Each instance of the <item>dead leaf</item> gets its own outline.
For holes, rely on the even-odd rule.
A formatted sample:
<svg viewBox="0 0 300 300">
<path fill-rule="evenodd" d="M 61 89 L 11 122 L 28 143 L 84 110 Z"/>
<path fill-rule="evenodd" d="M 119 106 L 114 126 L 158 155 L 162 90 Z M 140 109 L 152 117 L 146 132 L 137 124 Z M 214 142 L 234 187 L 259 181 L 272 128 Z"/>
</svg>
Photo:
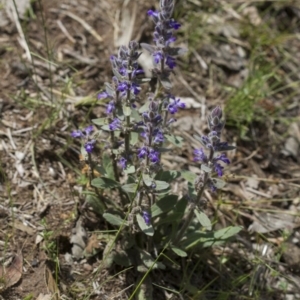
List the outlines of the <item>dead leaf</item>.
<svg viewBox="0 0 300 300">
<path fill-rule="evenodd" d="M 0 291 L 1 292 L 10 287 L 16 284 L 21 278 L 22 277 L 23 259 L 22 253 L 20 252 L 19 254 L 15 254 L 11 264 L 7 267 L 4 267 L 0 268 L 0 278 L 1 282 Z"/>
<path fill-rule="evenodd" d="M 248 231 L 252 232 L 265 233 L 266 233 L 282 229 L 289 229 L 291 230 L 296 227 L 299 226 L 298 222 L 295 222 L 295 217 L 289 214 L 286 214 L 282 212 L 277 212 L 279 213 L 255 213 L 257 219 L 249 226 Z"/>
<path fill-rule="evenodd" d="M 80 259 L 83 255 L 84 250 L 86 246 L 87 239 L 87 235 L 86 231 L 82 225 L 82 221 L 80 217 L 76 223 L 75 229 L 74 227 L 72 230 L 72 235 L 70 240 L 71 244 L 73 244 L 72 248 L 72 252 L 73 256 L 77 259 Z"/>
<path fill-rule="evenodd" d="M 51 300 L 52 298 L 51 294 L 45 294 L 45 295 L 41 293 L 42 294 L 39 294 L 38 298 L 35 300 Z"/>
<path fill-rule="evenodd" d="M 15 221 L 12 223 L 10 223 L 10 226 L 17 229 L 27 233 L 27 234 L 32 235 L 35 233 L 35 230 L 30 227 L 29 227 L 25 225 L 21 222 L 17 220 L 13 220 Z"/>
<path fill-rule="evenodd" d="M 90 257 L 88 256 L 94 255 L 100 247 L 98 238 L 96 234 L 93 234 L 89 239 L 86 247 L 84 251 L 85 252 L 85 256 Z"/>
<path fill-rule="evenodd" d="M 60 298 L 59 292 L 55 279 L 53 277 L 51 270 L 46 265 L 45 270 L 45 276 L 46 282 L 48 289 L 51 293 L 53 295 L 51 299 L 55 300 L 59 300 Z"/>
</svg>

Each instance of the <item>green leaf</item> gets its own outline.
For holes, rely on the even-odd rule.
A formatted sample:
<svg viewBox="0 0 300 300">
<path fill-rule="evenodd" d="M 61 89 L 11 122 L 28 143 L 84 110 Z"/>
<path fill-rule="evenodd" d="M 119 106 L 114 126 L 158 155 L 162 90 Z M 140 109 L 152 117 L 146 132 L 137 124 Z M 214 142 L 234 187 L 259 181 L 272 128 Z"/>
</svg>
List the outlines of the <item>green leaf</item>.
<svg viewBox="0 0 300 300">
<path fill-rule="evenodd" d="M 164 264 L 160 262 L 155 262 L 155 261 L 151 255 L 146 251 L 144 250 L 140 250 L 140 257 L 143 263 L 147 268 L 158 269 L 164 269 L 166 268 Z"/>
<path fill-rule="evenodd" d="M 178 197 L 177 195 L 169 195 L 162 198 L 154 204 L 151 207 L 151 214 L 152 218 L 156 217 L 164 213 L 168 212 L 175 207 L 176 203 L 177 203 Z"/>
<path fill-rule="evenodd" d="M 94 104 L 97 103 L 98 100 L 95 97 L 87 96 L 85 97 L 84 97 L 80 99 L 75 103 L 75 107 L 80 106 L 89 106 Z"/>
<path fill-rule="evenodd" d="M 137 286 L 138 287 L 135 298 L 137 300 L 153 300 L 153 287 L 152 282 L 150 276 L 147 276 L 142 282 L 142 284 L 140 278 L 137 279 L 135 286 Z M 147 272 L 147 268 L 146 270 L 142 273 L 146 273 Z M 142 269 L 141 267 L 139 271 L 143 272 L 140 270 Z"/>
<path fill-rule="evenodd" d="M 149 110 L 150 101 L 146 101 L 146 102 L 141 108 L 140 106 L 139 113 L 141 114 Z"/>
<path fill-rule="evenodd" d="M 124 105 L 123 106 L 123 112 L 124 116 L 128 116 L 126 117 L 130 116 L 132 111 L 131 110 L 130 106 L 127 106 L 126 104 Z"/>
<path fill-rule="evenodd" d="M 138 111 L 137 109 L 132 109 L 131 116 L 129 117 L 133 120 L 132 121 L 138 122 L 142 120 L 141 116 Z"/>
<path fill-rule="evenodd" d="M 189 182 L 192 183 L 194 183 L 196 178 L 197 178 L 197 175 L 194 173 L 190 171 L 185 171 L 187 170 L 181 172 L 181 176 Z"/>
<path fill-rule="evenodd" d="M 178 200 L 174 209 L 168 213 L 168 215 L 161 218 L 157 224 L 158 225 L 164 224 L 165 223 L 169 224 L 173 224 L 177 222 L 181 221 L 184 215 L 188 201 L 187 197 L 182 197 L 179 201 Z"/>
<path fill-rule="evenodd" d="M 109 125 L 103 125 L 101 128 L 102 130 L 107 131 L 111 131 L 109 127 Z"/>
<path fill-rule="evenodd" d="M 171 171 L 162 171 L 158 173 L 155 177 L 156 180 L 161 180 L 169 183 L 178 178 L 181 174 L 180 172 L 173 170 L 169 170 Z"/>
<path fill-rule="evenodd" d="M 212 229 L 212 225 L 210 220 L 204 212 L 200 211 L 197 210 L 199 209 L 194 209 L 194 212 L 200 224 L 208 230 L 211 230 Z"/>
<path fill-rule="evenodd" d="M 123 250 L 115 250 L 115 252 L 113 258 L 114 262 L 118 265 L 125 267 L 128 267 L 133 264 L 128 256 L 128 254 Z"/>
<path fill-rule="evenodd" d="M 137 189 L 138 185 L 137 183 L 128 183 L 130 184 L 126 184 L 121 187 L 125 192 L 130 193 L 135 193 Z"/>
<path fill-rule="evenodd" d="M 211 180 L 213 181 L 214 186 L 218 189 L 220 189 L 224 187 L 226 183 L 226 182 L 220 179 L 216 178 L 212 178 Z"/>
<path fill-rule="evenodd" d="M 143 181 L 145 184 L 145 185 L 149 187 L 152 186 L 154 180 L 147 174 L 143 173 L 142 175 Z"/>
<path fill-rule="evenodd" d="M 147 225 L 144 220 L 144 219 L 141 214 L 137 214 L 136 216 L 138 224 L 140 228 L 145 234 L 149 236 L 153 236 L 154 234 L 154 230 L 152 225 Z"/>
<path fill-rule="evenodd" d="M 111 158 L 109 154 L 104 152 L 103 156 L 102 157 L 102 164 L 105 170 L 106 176 L 111 179 L 115 179 L 114 174 L 113 163 Z"/>
<path fill-rule="evenodd" d="M 114 180 L 111 179 L 106 177 L 97 177 L 99 178 L 95 178 L 91 181 L 91 185 L 98 188 L 105 189 L 111 189 L 119 187 L 119 183 Z"/>
<path fill-rule="evenodd" d="M 131 174 L 135 173 L 135 166 L 133 165 L 128 165 L 125 167 L 127 168 L 122 171 L 126 174 Z"/>
<path fill-rule="evenodd" d="M 139 136 L 137 132 L 131 132 L 130 135 L 130 144 L 134 146 L 138 141 L 138 138 Z"/>
<path fill-rule="evenodd" d="M 171 246 L 171 250 L 176 254 L 181 257 L 186 257 L 187 255 L 187 253 L 181 249 L 174 246 Z"/>
<path fill-rule="evenodd" d="M 241 230 L 242 230 L 242 227 L 238 226 L 232 226 L 219 230 L 215 232 L 204 232 L 196 231 L 188 233 L 185 240 L 181 242 L 181 246 L 186 250 L 191 249 L 189 248 L 197 247 L 204 248 L 222 244 L 235 235 Z"/>
<path fill-rule="evenodd" d="M 104 213 L 103 216 L 104 219 L 111 224 L 117 226 L 121 226 L 122 224 L 128 226 L 128 222 L 122 219 L 120 216 L 111 214 L 112 213 Z"/>
<path fill-rule="evenodd" d="M 166 181 L 155 180 L 155 184 L 156 184 L 155 190 L 158 191 L 163 190 L 169 188 L 169 183 L 165 182 Z"/>
<path fill-rule="evenodd" d="M 243 229 L 243 227 L 239 226 L 229 226 L 229 227 L 219 230 L 215 232 L 214 233 L 214 238 L 216 239 L 220 239 L 225 240 L 230 238 L 235 235 Z"/>
<path fill-rule="evenodd" d="M 105 125 L 106 121 L 107 123 L 107 118 L 98 118 L 96 119 L 92 119 L 92 122 L 95 124 L 100 126 Z"/>
<path fill-rule="evenodd" d="M 85 198 L 86 202 L 87 203 L 89 204 L 95 213 L 99 215 L 101 217 L 105 210 L 105 208 L 102 203 L 97 196 L 97 195 L 89 193 L 90 194 L 87 194 Z"/>
<path fill-rule="evenodd" d="M 166 139 L 173 144 L 178 147 L 182 147 L 182 144 L 183 138 L 179 136 L 169 135 L 165 135 Z"/>
<path fill-rule="evenodd" d="M 207 173 L 211 173 L 212 171 L 213 170 L 206 165 L 205 164 L 201 164 L 201 170 L 202 170 Z"/>
</svg>

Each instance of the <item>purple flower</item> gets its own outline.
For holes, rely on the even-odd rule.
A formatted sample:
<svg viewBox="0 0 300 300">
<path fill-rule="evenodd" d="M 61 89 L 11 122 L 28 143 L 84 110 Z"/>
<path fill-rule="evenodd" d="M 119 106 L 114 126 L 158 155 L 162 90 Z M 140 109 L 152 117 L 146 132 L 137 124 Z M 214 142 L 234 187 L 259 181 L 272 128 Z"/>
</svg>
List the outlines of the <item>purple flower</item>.
<svg viewBox="0 0 300 300">
<path fill-rule="evenodd" d="M 175 58 L 172 57 L 168 55 L 166 59 L 166 65 L 171 69 L 173 69 L 176 65 Z"/>
<path fill-rule="evenodd" d="M 141 88 L 137 83 L 132 83 L 131 86 L 131 90 L 134 94 L 135 95 L 136 95 L 140 92 Z"/>
<path fill-rule="evenodd" d="M 219 163 L 215 163 L 214 166 L 215 170 L 217 173 L 220 178 L 223 174 L 223 169 L 224 169 Z"/>
<path fill-rule="evenodd" d="M 91 125 L 87 127 L 83 130 L 85 132 L 87 136 L 91 134 L 91 133 L 94 129 L 93 125 Z"/>
<path fill-rule="evenodd" d="M 112 101 L 110 101 L 106 107 L 106 112 L 107 114 L 111 114 L 115 109 L 115 103 L 112 99 Z"/>
<path fill-rule="evenodd" d="M 120 84 L 119 82 L 119 86 L 118 84 L 117 90 L 122 92 L 123 93 L 127 91 L 130 87 L 128 83 L 126 82 L 121 82 Z"/>
<path fill-rule="evenodd" d="M 137 95 L 140 91 L 141 90 L 140 86 L 136 83 L 134 82 L 131 84 L 128 82 L 125 81 L 120 83 L 119 84 L 117 88 L 118 91 L 121 91 L 122 95 L 125 95 L 128 90 L 130 90 L 135 94 L 133 95 Z"/>
<path fill-rule="evenodd" d="M 198 149 L 194 150 L 194 161 L 197 161 L 195 162 L 199 161 L 203 163 L 203 162 L 206 163 L 207 161 L 207 156 L 204 152 L 203 148 Z"/>
<path fill-rule="evenodd" d="M 217 190 L 217 189 L 212 180 L 209 180 L 208 183 L 208 185 L 212 192 L 216 192 Z"/>
<path fill-rule="evenodd" d="M 156 23 L 158 21 L 159 17 L 159 13 L 155 11 L 151 10 L 148 10 L 147 14 L 151 17 L 152 17 L 152 18 Z"/>
<path fill-rule="evenodd" d="M 84 137 L 84 136 L 81 130 L 74 130 L 71 134 L 72 137 L 75 138 L 79 138 L 80 136 L 80 138 Z"/>
<path fill-rule="evenodd" d="M 87 127 L 82 130 L 74 130 L 71 134 L 72 137 L 75 138 L 81 138 L 88 137 L 94 129 L 93 125 L 91 125 Z"/>
<path fill-rule="evenodd" d="M 162 132 L 160 131 L 162 130 L 156 130 L 158 131 L 154 133 L 154 136 L 153 143 L 158 144 L 158 143 L 162 143 L 164 140 L 164 136 Z"/>
<path fill-rule="evenodd" d="M 171 102 L 172 101 L 168 106 L 167 108 L 168 110 L 171 114 L 174 114 L 179 111 L 178 110 L 180 107 L 180 109 L 184 109 L 185 107 L 185 103 L 180 100 L 178 97 L 177 101 L 175 98 L 171 98 Z"/>
<path fill-rule="evenodd" d="M 178 30 L 181 26 L 182 25 L 173 19 L 172 19 L 170 20 L 169 21 L 169 26 L 175 30 Z"/>
<path fill-rule="evenodd" d="M 117 118 L 115 118 L 109 125 L 109 129 L 112 131 L 114 131 L 121 128 L 121 121 Z"/>
<path fill-rule="evenodd" d="M 155 64 L 161 63 L 159 62 L 164 59 L 164 56 L 161 51 L 157 51 L 153 53 L 153 56 Z"/>
<path fill-rule="evenodd" d="M 214 161 L 221 161 L 227 164 L 230 164 L 230 161 L 227 157 L 225 153 L 222 153 L 222 154 L 214 158 Z"/>
<path fill-rule="evenodd" d="M 98 99 L 98 100 L 106 98 L 109 98 L 110 97 L 108 93 L 106 91 L 102 91 L 104 92 L 99 93 L 97 97 Z"/>
<path fill-rule="evenodd" d="M 93 140 L 86 142 L 84 145 L 84 147 L 87 153 L 91 153 L 93 151 L 96 141 L 94 140 Z"/>
<path fill-rule="evenodd" d="M 124 170 L 126 168 L 127 164 L 127 160 L 123 157 L 122 156 L 119 160 L 119 164 L 122 168 Z"/>
<path fill-rule="evenodd" d="M 155 149 L 151 149 L 148 156 L 151 162 L 154 163 L 158 163 L 159 161 L 159 152 L 154 150 Z"/>
<path fill-rule="evenodd" d="M 148 227 L 151 223 L 151 214 L 147 211 L 143 211 L 142 214 L 144 220 L 147 226 L 148 224 Z"/>
<path fill-rule="evenodd" d="M 137 151 L 138 158 L 142 159 L 143 158 L 148 154 L 148 150 L 146 146 L 142 146 L 144 147 L 139 148 Z"/>
</svg>

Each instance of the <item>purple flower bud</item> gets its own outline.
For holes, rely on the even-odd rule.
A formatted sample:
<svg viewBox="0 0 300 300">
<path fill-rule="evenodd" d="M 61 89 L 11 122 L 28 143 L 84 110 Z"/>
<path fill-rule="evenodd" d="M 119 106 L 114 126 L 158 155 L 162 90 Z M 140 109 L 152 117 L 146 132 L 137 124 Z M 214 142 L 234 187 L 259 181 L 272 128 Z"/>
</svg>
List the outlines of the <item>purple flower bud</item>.
<svg viewBox="0 0 300 300">
<path fill-rule="evenodd" d="M 222 153 L 222 154 L 214 158 L 214 161 L 221 161 L 227 164 L 230 164 L 230 161 L 227 157 L 225 153 Z"/>
<path fill-rule="evenodd" d="M 169 56 L 167 56 L 166 61 L 166 65 L 171 69 L 173 69 L 176 65 L 175 59 L 173 57 Z"/>
<path fill-rule="evenodd" d="M 147 211 L 143 211 L 142 214 L 144 220 L 147 226 L 148 224 L 148 227 L 151 223 L 151 214 Z"/>
<path fill-rule="evenodd" d="M 171 114 L 174 114 L 179 111 L 178 110 L 180 107 L 180 109 L 184 109 L 185 107 L 185 103 L 180 100 L 178 97 L 177 101 L 175 98 L 171 98 L 170 101 L 170 103 L 167 108 L 168 110 Z"/>
<path fill-rule="evenodd" d="M 221 176 L 222 178 L 223 173 L 223 169 L 224 169 L 219 163 L 215 163 L 214 166 L 215 170 L 220 178 Z"/>
<path fill-rule="evenodd" d="M 146 146 L 144 146 L 140 148 L 137 150 L 137 155 L 139 159 L 146 158 L 144 157 L 148 154 L 148 150 Z"/>
<path fill-rule="evenodd" d="M 106 107 L 106 112 L 107 114 L 111 114 L 115 109 L 115 102 L 114 101 L 110 101 Z"/>
<path fill-rule="evenodd" d="M 123 170 L 126 168 L 127 164 L 127 160 L 123 157 L 122 156 L 119 160 L 119 163 Z"/>
<path fill-rule="evenodd" d="M 104 92 L 99 93 L 97 97 L 98 99 L 98 100 L 106 98 L 109 98 L 110 97 L 106 91 L 102 91 Z"/>
<path fill-rule="evenodd" d="M 93 125 L 91 125 L 87 127 L 83 130 L 85 132 L 86 136 L 89 136 L 94 129 Z"/>
<path fill-rule="evenodd" d="M 80 138 L 84 137 L 84 135 L 81 130 L 74 130 L 71 134 L 72 137 L 75 138 Z"/>
<path fill-rule="evenodd" d="M 141 87 L 136 83 L 132 83 L 131 88 L 131 90 L 134 94 L 135 95 L 139 94 L 140 90 L 141 92 Z"/>
<path fill-rule="evenodd" d="M 158 51 L 157 51 L 152 54 L 154 59 L 155 64 L 159 64 L 162 59 L 163 61 L 164 57 L 164 56 L 162 52 Z"/>
<path fill-rule="evenodd" d="M 169 26 L 174 29 L 177 30 L 181 27 L 181 24 L 177 22 L 173 19 L 172 18 L 169 22 Z"/>
<path fill-rule="evenodd" d="M 195 162 L 200 161 L 198 162 L 206 163 L 208 161 L 207 156 L 204 152 L 203 148 L 198 149 L 194 150 L 194 160 Z"/>
<path fill-rule="evenodd" d="M 156 130 L 158 131 L 154 133 L 154 136 L 153 143 L 156 144 L 162 143 L 164 141 L 164 137 L 163 133 L 159 130 Z"/>
<path fill-rule="evenodd" d="M 154 150 L 155 149 L 151 149 L 148 156 L 151 162 L 154 163 L 158 163 L 159 161 L 159 152 Z"/>
<path fill-rule="evenodd" d="M 121 121 L 117 118 L 116 118 L 112 121 L 113 122 L 109 124 L 109 129 L 112 131 L 114 131 L 121 128 Z"/>
</svg>

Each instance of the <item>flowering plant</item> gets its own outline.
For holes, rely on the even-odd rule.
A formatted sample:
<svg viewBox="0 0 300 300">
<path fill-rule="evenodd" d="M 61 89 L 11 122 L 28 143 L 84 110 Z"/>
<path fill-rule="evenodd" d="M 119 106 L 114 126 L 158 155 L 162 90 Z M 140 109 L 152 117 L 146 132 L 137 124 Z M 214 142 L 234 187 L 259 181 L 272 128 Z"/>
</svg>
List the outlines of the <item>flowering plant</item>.
<svg viewBox="0 0 300 300">
<path fill-rule="evenodd" d="M 180 29 L 180 24 L 172 18 L 174 7 L 174 0 L 160 0 L 160 11 L 149 10 L 148 14 L 155 24 L 154 45 L 141 44 L 142 48 L 150 53 L 153 61 L 152 78 L 146 78 L 137 61 L 141 55 L 137 41 L 131 41 L 128 46 L 121 46 L 117 56 L 110 56 L 113 74 L 111 83 L 105 83 L 105 89 L 98 96 L 99 101 L 106 104 L 106 116 L 92 120 L 94 125 L 81 130 L 76 130 L 71 134 L 75 138 L 80 138 L 83 142 L 82 152 L 92 170 L 97 169 L 102 176 L 96 177 L 90 171 L 90 184 L 94 189 L 92 198 L 100 203 L 98 213 L 100 218 L 119 230 L 112 243 L 108 243 L 103 258 L 108 266 L 114 263 L 126 266 L 134 264 L 139 272 L 147 273 L 156 268 L 165 269 L 163 257 L 175 255 L 183 257 L 188 256 L 188 250 L 195 247 L 202 248 L 225 241 L 240 230 L 240 227 L 231 227 L 216 231 L 212 230 L 212 224 L 200 206 L 204 189 L 208 187 L 213 193 L 226 184 L 218 177 L 222 177 L 224 165 L 231 163 L 224 152 L 235 148 L 221 141 L 221 133 L 225 124 L 220 107 L 214 108 L 208 117 L 209 134 L 197 138 L 204 148 L 194 150 L 195 162 L 200 164 L 201 173 L 197 174 L 187 171 L 166 170 L 162 163 L 162 156 L 174 146 L 181 147 L 182 138 L 172 134 L 172 124 L 176 122 L 175 115 L 185 107 L 185 103 L 172 94 L 171 76 L 176 66 L 176 57 L 185 53 L 186 49 L 171 46 L 175 41 L 174 31 Z M 171 191 L 172 182 L 181 177 L 188 181 L 188 193 L 181 198 Z M 102 162 L 92 159 L 92 153 L 101 147 Z M 141 96 L 142 86 L 150 82 L 147 96 Z"/>
</svg>

